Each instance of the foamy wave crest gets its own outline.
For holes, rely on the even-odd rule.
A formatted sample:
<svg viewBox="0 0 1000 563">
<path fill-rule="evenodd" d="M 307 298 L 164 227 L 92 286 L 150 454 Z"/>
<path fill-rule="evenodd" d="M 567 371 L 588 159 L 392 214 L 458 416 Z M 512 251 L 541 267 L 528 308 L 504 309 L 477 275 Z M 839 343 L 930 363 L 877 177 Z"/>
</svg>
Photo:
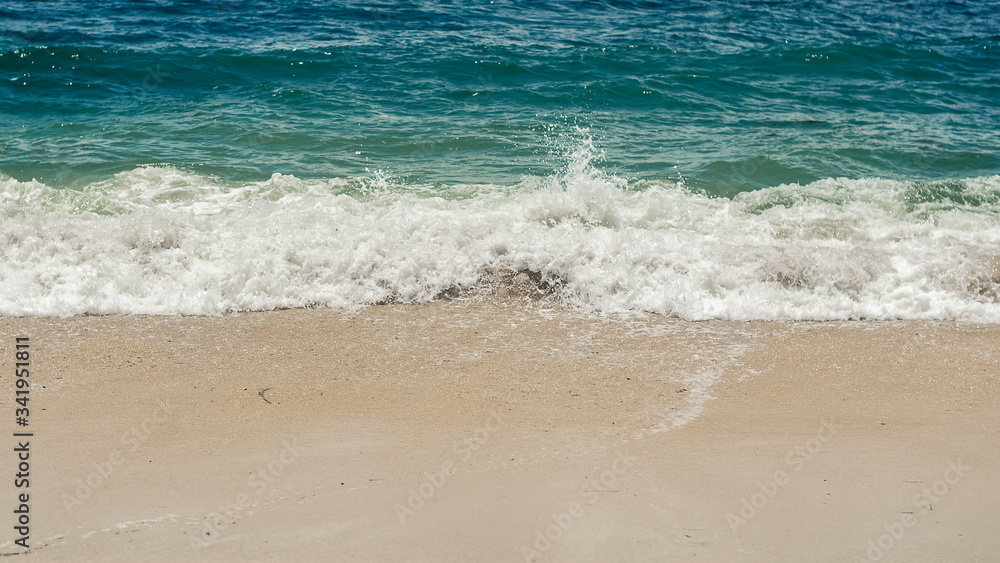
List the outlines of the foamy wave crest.
<svg viewBox="0 0 1000 563">
<path fill-rule="evenodd" d="M 0 315 L 62 315 L 113 313 L 201 314 L 311 306 L 351 309 L 382 302 L 422 302 L 474 288 L 496 272 L 527 272 L 532 281 L 572 306 L 603 312 L 647 311 L 695 319 L 952 319 L 1000 323 L 1000 175 L 933 184 L 871 179 L 829 179 L 803 186 L 784 185 L 727 199 L 712 199 L 670 182 L 631 182 L 602 172 L 591 165 L 592 147 L 586 142 L 564 174 L 546 178 L 529 178 L 514 186 L 412 187 L 381 178 L 310 181 L 276 174 L 265 182 L 233 185 L 166 167 L 143 167 L 79 190 L 59 189 L 0 176 Z"/>
</svg>

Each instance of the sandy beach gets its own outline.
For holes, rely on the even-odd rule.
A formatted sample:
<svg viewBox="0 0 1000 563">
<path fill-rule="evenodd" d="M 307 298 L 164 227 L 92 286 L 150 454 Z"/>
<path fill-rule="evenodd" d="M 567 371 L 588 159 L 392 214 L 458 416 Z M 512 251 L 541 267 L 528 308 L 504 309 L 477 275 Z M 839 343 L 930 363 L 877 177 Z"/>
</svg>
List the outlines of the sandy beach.
<svg viewBox="0 0 1000 563">
<path fill-rule="evenodd" d="M 692 322 L 663 317 L 602 319 L 511 300 L 376 306 L 353 313 L 305 309 L 211 317 L 104 316 L 0 319 L 0 368 L 13 372 L 15 336 L 31 336 L 30 553 L 10 557 L 14 561 L 988 561 L 1000 560 L 1000 351 L 1000 326 L 947 322 Z M 13 437 L 2 454 L 4 527 L 0 555 L 23 552 L 16 544 Z M 7 376 L 0 402 L 7 430 L 14 433 L 13 379 Z"/>
</svg>

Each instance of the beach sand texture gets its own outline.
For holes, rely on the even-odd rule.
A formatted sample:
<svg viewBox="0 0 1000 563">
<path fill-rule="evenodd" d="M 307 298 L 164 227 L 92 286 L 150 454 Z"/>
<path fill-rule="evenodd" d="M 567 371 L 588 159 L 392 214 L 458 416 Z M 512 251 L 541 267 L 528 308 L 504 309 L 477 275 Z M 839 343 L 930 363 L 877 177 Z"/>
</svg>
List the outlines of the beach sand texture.
<svg viewBox="0 0 1000 563">
<path fill-rule="evenodd" d="M 11 372 L 14 336 L 31 335 L 33 371 L 31 466 L 32 552 L 10 560 L 71 561 L 989 561 L 1000 559 L 1000 404 L 998 391 L 1000 326 L 947 322 L 692 322 L 656 316 L 630 319 L 587 317 L 543 303 L 479 300 L 371 307 L 356 313 L 304 309 L 210 317 L 107 316 L 0 319 L 3 371 Z M 11 392 L 3 393 L 0 410 L 12 412 Z M 14 454 L 5 447 L 3 468 L 15 468 Z M 10 478 L 4 480 L 4 499 L 15 495 Z M 19 551 L 11 539 L 0 550 L 4 555 Z"/>
</svg>

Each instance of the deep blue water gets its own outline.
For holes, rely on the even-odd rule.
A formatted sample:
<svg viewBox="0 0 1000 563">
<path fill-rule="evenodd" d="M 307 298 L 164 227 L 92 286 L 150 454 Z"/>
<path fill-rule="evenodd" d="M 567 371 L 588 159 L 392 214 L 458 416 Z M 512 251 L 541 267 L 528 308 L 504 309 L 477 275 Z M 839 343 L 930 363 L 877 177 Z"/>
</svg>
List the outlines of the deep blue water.
<svg viewBox="0 0 1000 563">
<path fill-rule="evenodd" d="M 1000 172 L 1000 2 L 747 2 L 475 1 L 452 2 L 188 1 L 6 1 L 0 9 L 0 172 L 18 179 L 77 185 L 150 163 L 167 164 L 230 180 L 261 180 L 276 172 L 304 178 L 355 177 L 378 169 L 413 181 L 449 184 L 516 181 L 523 174 L 545 174 L 565 164 L 565 149 L 585 128 L 604 154 L 603 167 L 628 178 L 686 179 L 688 185 L 720 196 L 790 182 L 806 183 L 828 177 L 922 180 L 975 177 Z"/>
</svg>

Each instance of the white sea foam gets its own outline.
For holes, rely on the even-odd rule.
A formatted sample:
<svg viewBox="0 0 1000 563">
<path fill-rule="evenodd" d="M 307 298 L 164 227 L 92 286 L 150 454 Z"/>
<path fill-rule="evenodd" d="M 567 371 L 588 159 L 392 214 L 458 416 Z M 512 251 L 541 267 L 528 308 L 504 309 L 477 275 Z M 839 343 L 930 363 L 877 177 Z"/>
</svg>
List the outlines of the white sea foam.
<svg viewBox="0 0 1000 563">
<path fill-rule="evenodd" d="M 585 143 L 565 173 L 547 178 L 528 178 L 514 186 L 460 186 L 433 188 L 397 184 L 383 178 L 310 181 L 277 174 L 263 182 L 234 185 L 167 167 L 142 167 L 76 191 L 0 177 L 0 315 L 67 315 L 90 313 L 218 314 L 229 311 L 318 306 L 350 309 L 385 301 L 424 302 L 450 289 L 474 287 L 488 270 L 531 270 L 554 282 L 561 298 L 574 307 L 609 312 L 643 310 L 694 319 L 952 319 L 1000 323 L 1000 176 L 966 179 L 938 186 L 878 179 L 829 179 L 803 186 L 784 185 L 727 199 L 705 197 L 674 183 L 629 182 L 596 169 L 590 162 L 591 147 Z M 922 197 L 929 188 L 960 193 L 952 200 Z"/>
</svg>

